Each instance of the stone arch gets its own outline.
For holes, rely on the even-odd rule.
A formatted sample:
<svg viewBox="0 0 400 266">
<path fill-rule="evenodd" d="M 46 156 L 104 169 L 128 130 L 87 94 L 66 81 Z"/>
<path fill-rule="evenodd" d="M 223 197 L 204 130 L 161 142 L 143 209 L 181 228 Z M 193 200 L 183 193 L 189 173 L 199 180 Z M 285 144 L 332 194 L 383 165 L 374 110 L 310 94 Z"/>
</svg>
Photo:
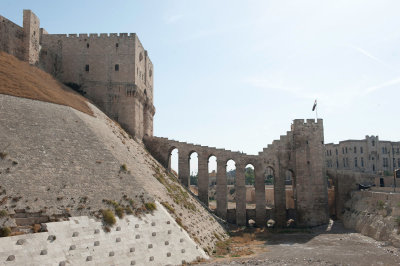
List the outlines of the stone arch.
<svg viewBox="0 0 400 266">
<path fill-rule="evenodd" d="M 227 193 L 228 209 L 235 209 L 236 207 L 236 172 L 237 170 L 236 165 L 236 161 L 233 159 L 228 159 L 226 162 L 226 175 Z"/>
<path fill-rule="evenodd" d="M 271 209 L 274 208 L 275 202 L 275 192 L 276 172 L 273 166 L 269 165 L 267 165 L 264 170 L 263 177 L 263 181 L 264 181 L 266 197 L 265 198 L 266 206 Z"/>
<path fill-rule="evenodd" d="M 217 207 L 216 195 L 217 181 L 218 157 L 213 153 L 212 153 L 207 156 L 207 171 L 209 179 L 208 186 L 208 197 L 209 203 L 208 205 L 210 209 L 216 209 Z"/>
<path fill-rule="evenodd" d="M 168 170 L 175 175 L 178 176 L 179 172 L 179 149 L 175 146 L 171 146 L 168 151 Z"/>
<path fill-rule="evenodd" d="M 291 169 L 286 169 L 285 172 L 285 189 L 286 205 L 286 209 L 292 209 L 292 210 L 296 208 L 296 189 L 295 172 Z"/>
<path fill-rule="evenodd" d="M 188 158 L 189 178 L 189 187 L 193 194 L 197 195 L 198 197 L 198 190 L 199 166 L 199 154 L 196 150 L 191 150 L 188 154 Z"/>
<path fill-rule="evenodd" d="M 253 164 L 249 163 L 244 167 L 245 180 L 246 194 L 245 198 L 246 204 L 246 209 L 255 209 L 255 168 Z"/>
</svg>

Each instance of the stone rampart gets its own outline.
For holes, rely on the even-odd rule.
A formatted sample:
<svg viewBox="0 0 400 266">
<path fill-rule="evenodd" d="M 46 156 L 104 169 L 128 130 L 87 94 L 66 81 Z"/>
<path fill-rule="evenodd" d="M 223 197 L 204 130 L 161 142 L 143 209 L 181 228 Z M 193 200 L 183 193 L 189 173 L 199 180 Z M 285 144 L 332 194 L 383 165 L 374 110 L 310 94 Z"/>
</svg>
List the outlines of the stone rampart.
<svg viewBox="0 0 400 266">
<path fill-rule="evenodd" d="M 21 60 L 25 59 L 24 35 L 24 29 L 6 18 L 0 15 L 0 50 L 4 51 L 16 57 Z"/>
<path fill-rule="evenodd" d="M 161 204 L 157 203 L 157 210 L 150 214 L 140 217 L 129 215 L 122 219 L 117 218 L 117 222 L 110 232 L 105 232 L 101 222 L 91 219 L 86 216 L 72 217 L 69 221 L 46 223 L 47 232 L 2 238 L 0 242 L 0 264 L 13 265 L 94 265 L 106 264 L 113 265 L 176 265 L 197 260 L 198 258 L 207 259 L 208 257 L 205 253 L 173 219 Z"/>
<path fill-rule="evenodd" d="M 255 186 L 256 222 L 259 226 L 264 226 L 266 221 L 265 211 L 266 207 L 265 182 L 267 170 L 272 171 L 274 179 L 274 216 L 278 225 L 283 226 L 286 222 L 287 217 L 285 181 L 287 172 L 291 172 L 293 177 L 293 192 L 298 225 L 303 226 L 313 226 L 326 223 L 329 217 L 327 184 L 325 176 L 324 160 L 323 125 L 322 120 L 315 121 L 311 119 L 307 120 L 298 119 L 293 121 L 292 130 L 283 135 L 257 155 L 249 155 L 242 153 L 195 144 L 177 141 L 159 137 L 144 137 L 144 143 L 152 155 L 165 167 L 170 169 L 171 152 L 178 148 L 178 166 L 179 178 L 185 186 L 189 185 L 190 170 L 189 161 L 190 155 L 195 151 L 198 155 L 198 191 L 199 199 L 207 205 L 208 201 L 209 180 L 208 159 L 214 155 L 217 159 L 216 183 L 217 215 L 223 219 L 227 218 L 227 185 L 226 168 L 228 160 L 233 160 L 236 165 L 236 180 L 235 184 L 236 202 L 236 223 L 243 226 L 248 220 L 246 216 L 246 201 L 245 168 L 248 164 L 252 164 L 255 170 Z"/>
<path fill-rule="evenodd" d="M 400 193 L 391 193 L 367 191 L 355 191 L 351 193 L 351 198 L 345 203 L 345 211 L 342 218 L 345 226 L 380 241 L 387 241 L 389 245 L 393 245 L 396 247 L 400 247 L 400 197 Z"/>
</svg>

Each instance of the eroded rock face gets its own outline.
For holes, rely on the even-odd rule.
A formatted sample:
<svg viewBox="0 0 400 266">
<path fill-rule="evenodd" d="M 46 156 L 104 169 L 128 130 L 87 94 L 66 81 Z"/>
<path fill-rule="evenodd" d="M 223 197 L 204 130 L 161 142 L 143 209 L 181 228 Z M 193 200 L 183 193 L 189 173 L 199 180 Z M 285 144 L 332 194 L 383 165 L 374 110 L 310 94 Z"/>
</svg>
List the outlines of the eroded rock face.
<svg viewBox="0 0 400 266">
<path fill-rule="evenodd" d="M 400 194 L 394 194 L 369 191 L 357 191 L 352 193 L 352 197 L 345 205 L 345 211 L 343 215 L 343 220 L 345 227 L 353 229 L 365 235 L 380 241 L 387 241 L 391 244 L 397 247 L 400 247 L 400 226 Z"/>
</svg>

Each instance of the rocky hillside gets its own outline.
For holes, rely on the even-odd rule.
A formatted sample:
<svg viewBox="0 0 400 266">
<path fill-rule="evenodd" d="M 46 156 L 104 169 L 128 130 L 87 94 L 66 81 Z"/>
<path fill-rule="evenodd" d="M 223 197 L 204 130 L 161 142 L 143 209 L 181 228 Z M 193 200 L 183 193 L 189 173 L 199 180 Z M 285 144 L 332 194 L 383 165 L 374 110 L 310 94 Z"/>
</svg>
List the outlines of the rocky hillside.
<svg viewBox="0 0 400 266">
<path fill-rule="evenodd" d="M 165 207 L 179 225 L 207 252 L 212 252 L 217 241 L 227 237 L 225 230 L 209 212 L 169 173 L 148 153 L 142 144 L 135 141 L 118 125 L 97 108 L 82 97 L 68 90 L 45 73 L 10 56 L 2 53 L 0 57 L 0 218 L 0 227 L 10 227 L 13 231 L 34 232 L 36 223 L 64 220 L 69 217 L 87 215 L 100 221 L 104 218 L 102 210 L 109 209 L 121 217 L 127 214 L 139 215 L 151 212 L 153 201 L 158 201 Z M 12 63 L 4 68 L 5 61 Z"/>
<path fill-rule="evenodd" d="M 385 241 L 396 247 L 400 247 L 400 194 L 387 193 L 383 192 L 363 191 L 357 191 L 352 193 L 351 199 L 345 203 L 345 211 L 342 218 L 345 226 L 348 228 L 354 229 L 362 234 L 373 238 L 380 241 Z"/>
</svg>

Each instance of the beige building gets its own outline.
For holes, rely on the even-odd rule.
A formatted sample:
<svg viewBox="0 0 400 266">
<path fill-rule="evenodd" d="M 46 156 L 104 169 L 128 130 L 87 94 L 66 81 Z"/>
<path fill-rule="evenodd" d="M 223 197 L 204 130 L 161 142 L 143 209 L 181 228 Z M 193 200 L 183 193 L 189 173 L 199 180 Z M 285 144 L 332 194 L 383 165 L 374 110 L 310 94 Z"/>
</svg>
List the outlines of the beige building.
<svg viewBox="0 0 400 266">
<path fill-rule="evenodd" d="M 153 103 L 153 65 L 147 53 L 136 34 L 132 33 L 70 34 L 48 34 L 46 30 L 40 27 L 40 22 L 37 16 L 30 10 L 23 10 L 23 28 L 0 16 L 0 49 L 15 56 L 20 59 L 40 67 L 61 81 L 88 97 L 106 113 L 120 124 L 133 136 L 140 142 L 145 135 L 153 136 L 153 118 L 155 111 Z"/>
<path fill-rule="evenodd" d="M 400 142 L 380 141 L 378 136 L 367 136 L 362 140 L 348 140 L 342 141 L 337 144 L 330 143 L 325 145 L 326 151 L 326 168 L 331 169 L 350 170 L 354 171 L 371 173 L 386 174 L 392 174 L 394 170 L 400 168 Z"/>
</svg>

